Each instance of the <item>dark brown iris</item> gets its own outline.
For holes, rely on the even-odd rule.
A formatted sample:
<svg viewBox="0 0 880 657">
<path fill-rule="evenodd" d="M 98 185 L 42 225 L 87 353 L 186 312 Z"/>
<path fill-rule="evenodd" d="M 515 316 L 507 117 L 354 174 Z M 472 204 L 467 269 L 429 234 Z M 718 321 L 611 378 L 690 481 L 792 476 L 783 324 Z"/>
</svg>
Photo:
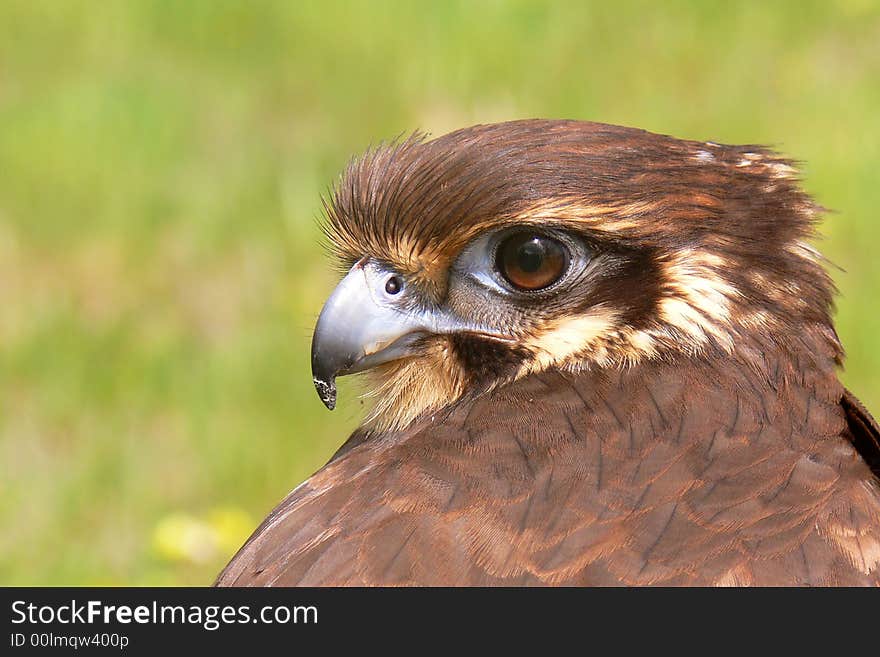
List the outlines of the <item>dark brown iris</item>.
<svg viewBox="0 0 880 657">
<path fill-rule="evenodd" d="M 520 233 L 507 238 L 499 246 L 496 256 L 496 266 L 499 272 L 515 287 L 522 290 L 534 291 L 548 287 L 561 277 L 566 267 L 566 252 L 563 246 L 556 240 L 546 236 L 530 233 Z"/>
</svg>

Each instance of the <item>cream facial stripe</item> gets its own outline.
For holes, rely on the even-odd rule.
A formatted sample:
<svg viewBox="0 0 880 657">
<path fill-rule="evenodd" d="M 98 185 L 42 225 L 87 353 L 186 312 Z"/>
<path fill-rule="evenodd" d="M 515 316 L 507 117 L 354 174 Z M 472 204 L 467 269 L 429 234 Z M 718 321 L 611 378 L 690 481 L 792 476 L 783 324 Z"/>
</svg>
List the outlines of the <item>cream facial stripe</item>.
<svg viewBox="0 0 880 657">
<path fill-rule="evenodd" d="M 731 333 L 731 309 L 733 301 L 740 295 L 739 291 L 716 270 L 724 266 L 725 262 L 720 256 L 706 252 L 687 249 L 678 252 L 661 263 L 666 292 L 659 304 L 661 322 L 671 325 L 684 333 L 698 344 L 704 344 L 711 336 L 724 348 L 730 352 L 733 348 L 733 339 Z"/>
<path fill-rule="evenodd" d="M 587 313 L 579 316 L 564 318 L 555 322 L 535 337 L 527 340 L 523 343 L 534 355 L 533 361 L 523 365 L 518 375 L 520 377 L 530 373 L 542 371 L 554 366 L 564 364 L 578 356 L 586 356 L 591 349 L 596 347 L 598 342 L 615 330 L 619 317 L 619 311 L 600 305 L 593 308 Z"/>
</svg>

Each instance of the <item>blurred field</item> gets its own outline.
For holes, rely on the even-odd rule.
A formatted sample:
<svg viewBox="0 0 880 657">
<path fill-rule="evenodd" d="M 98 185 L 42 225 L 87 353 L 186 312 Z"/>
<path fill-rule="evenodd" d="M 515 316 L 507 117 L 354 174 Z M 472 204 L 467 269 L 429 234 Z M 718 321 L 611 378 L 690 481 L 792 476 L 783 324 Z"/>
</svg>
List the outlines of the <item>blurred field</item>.
<svg viewBox="0 0 880 657">
<path fill-rule="evenodd" d="M 441 3 L 156 1 L 96 3 L 4 0 L 0 7 L 0 527 L 0 584 L 206 584 L 275 502 L 324 462 L 356 424 L 362 409 L 351 386 L 341 392 L 341 410 L 326 412 L 312 389 L 308 367 L 309 330 L 335 277 L 317 245 L 319 198 L 351 155 L 378 140 L 421 128 L 436 134 L 473 123 L 534 116 L 582 118 L 635 126 L 688 138 L 772 144 L 804 162 L 806 187 L 833 210 L 821 248 L 846 271 L 834 273 L 842 293 L 837 324 L 849 354 L 845 380 L 877 414 L 880 410 L 880 262 L 876 256 L 880 230 L 880 7 L 877 2 L 629 3 L 445 2 Z"/>
</svg>

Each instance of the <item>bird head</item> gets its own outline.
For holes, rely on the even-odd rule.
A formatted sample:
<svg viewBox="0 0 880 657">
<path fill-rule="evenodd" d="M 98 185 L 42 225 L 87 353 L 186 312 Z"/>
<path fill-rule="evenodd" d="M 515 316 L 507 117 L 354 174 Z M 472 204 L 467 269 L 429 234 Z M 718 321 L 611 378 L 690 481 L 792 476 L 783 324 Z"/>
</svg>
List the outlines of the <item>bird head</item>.
<svg viewBox="0 0 880 657">
<path fill-rule="evenodd" d="M 802 331 L 820 332 L 832 361 L 841 356 L 829 317 L 833 289 L 817 253 L 808 243 L 821 210 L 800 188 L 792 163 L 764 148 L 680 140 L 639 130 L 578 121 L 528 120 L 466 128 L 429 141 L 422 135 L 379 147 L 352 161 L 326 202 L 325 234 L 346 273 L 320 313 L 312 344 L 313 378 L 321 400 L 332 409 L 336 399 L 335 376 L 368 371 L 376 403 L 367 425 L 383 430 L 404 428 L 418 417 L 530 374 L 553 369 L 567 372 L 635 366 L 647 359 L 708 358 L 753 348 L 756 338 L 792 343 Z"/>
</svg>

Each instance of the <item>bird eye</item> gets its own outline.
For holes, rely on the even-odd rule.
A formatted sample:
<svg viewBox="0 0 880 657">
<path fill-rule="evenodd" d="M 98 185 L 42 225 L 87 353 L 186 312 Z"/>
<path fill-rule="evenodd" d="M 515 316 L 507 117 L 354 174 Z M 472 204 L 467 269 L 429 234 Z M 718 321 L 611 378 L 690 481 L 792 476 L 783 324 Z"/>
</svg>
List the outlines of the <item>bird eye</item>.
<svg viewBox="0 0 880 657">
<path fill-rule="evenodd" d="M 519 233 L 505 239 L 499 246 L 496 252 L 496 268 L 511 285 L 520 290 L 533 291 L 545 288 L 557 281 L 566 270 L 568 258 L 566 249 L 559 241 L 543 235 L 528 233 Z"/>
<path fill-rule="evenodd" d="M 385 289 L 386 293 L 390 295 L 394 295 L 398 294 L 401 290 L 403 286 L 403 282 L 399 276 L 394 275 L 388 278 L 385 284 Z"/>
</svg>

